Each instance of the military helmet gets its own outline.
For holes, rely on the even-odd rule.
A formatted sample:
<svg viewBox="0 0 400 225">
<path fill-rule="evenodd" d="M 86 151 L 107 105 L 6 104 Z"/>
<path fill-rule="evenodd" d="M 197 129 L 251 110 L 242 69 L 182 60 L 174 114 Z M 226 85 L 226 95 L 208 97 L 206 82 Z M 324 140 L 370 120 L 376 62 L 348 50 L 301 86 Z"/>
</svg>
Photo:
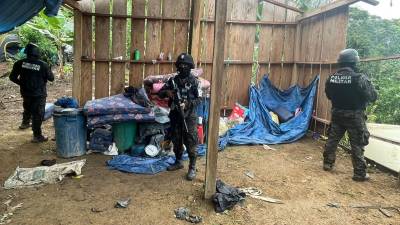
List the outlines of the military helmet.
<svg viewBox="0 0 400 225">
<path fill-rule="evenodd" d="M 359 62 L 359 57 L 358 52 L 354 49 L 345 49 L 340 52 L 340 54 L 339 52 L 338 63 L 355 63 Z"/>
<path fill-rule="evenodd" d="M 28 43 L 25 48 L 24 53 L 29 56 L 34 56 L 39 57 L 40 55 L 40 51 L 39 47 L 35 44 L 31 43 Z"/>
<path fill-rule="evenodd" d="M 178 57 L 175 63 L 176 68 L 177 67 L 181 64 L 185 64 L 189 65 L 191 69 L 194 69 L 194 62 L 192 56 L 186 53 L 181 53 Z"/>
</svg>

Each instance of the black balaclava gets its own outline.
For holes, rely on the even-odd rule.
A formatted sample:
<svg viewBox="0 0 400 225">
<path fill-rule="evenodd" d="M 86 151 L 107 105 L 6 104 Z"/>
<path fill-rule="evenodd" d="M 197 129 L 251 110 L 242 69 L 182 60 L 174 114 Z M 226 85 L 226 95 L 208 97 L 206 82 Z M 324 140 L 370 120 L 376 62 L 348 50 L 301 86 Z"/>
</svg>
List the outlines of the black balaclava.
<svg viewBox="0 0 400 225">
<path fill-rule="evenodd" d="M 358 69 L 356 65 L 358 65 L 354 62 L 341 62 L 343 63 L 339 63 L 339 67 L 341 68 L 348 67 L 352 69 L 353 71 L 358 72 Z"/>
<path fill-rule="evenodd" d="M 181 63 L 177 66 L 178 76 L 180 76 L 182 78 L 186 78 L 190 75 L 191 69 L 190 65 L 189 65 L 185 63 Z"/>
<path fill-rule="evenodd" d="M 25 47 L 25 52 L 27 56 L 27 58 L 34 59 L 39 59 L 40 57 L 40 51 L 38 46 L 34 44 L 30 43 Z"/>
</svg>

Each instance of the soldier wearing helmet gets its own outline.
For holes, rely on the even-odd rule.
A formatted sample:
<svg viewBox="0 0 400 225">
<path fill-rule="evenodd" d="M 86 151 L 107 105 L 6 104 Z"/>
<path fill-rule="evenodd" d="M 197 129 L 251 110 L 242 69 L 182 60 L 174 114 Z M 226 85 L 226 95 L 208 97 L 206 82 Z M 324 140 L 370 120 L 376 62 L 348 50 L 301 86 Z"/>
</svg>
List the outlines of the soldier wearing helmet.
<svg viewBox="0 0 400 225">
<path fill-rule="evenodd" d="M 331 123 L 328 134 L 328 140 L 325 146 L 323 165 L 324 171 L 332 171 L 335 162 L 337 145 L 347 130 L 349 137 L 351 146 L 352 160 L 354 172 L 353 181 L 364 181 L 369 180 L 369 176 L 366 172 L 366 163 L 364 157 L 364 146 L 368 145 L 369 133 L 366 124 L 367 117 L 365 113 L 366 107 L 377 99 L 377 94 L 375 89 L 366 75 L 357 72 L 356 65 L 359 60 L 358 52 L 353 49 L 346 49 L 340 52 L 338 60 L 339 69 L 333 74 L 328 77 L 325 86 L 326 95 L 332 104 L 332 116 Z"/>
<path fill-rule="evenodd" d="M 183 145 L 185 145 L 189 156 L 189 168 L 186 176 L 187 180 L 193 180 L 196 175 L 196 164 L 198 137 L 196 125 L 197 118 L 196 113 L 196 108 L 200 101 L 199 80 L 191 73 L 191 69 L 194 69 L 194 63 L 192 58 L 189 54 L 183 53 L 178 56 L 175 64 L 177 71 L 177 75 L 169 80 L 159 93 L 159 97 L 169 97 L 170 99 L 169 103 L 171 110 L 169 115 L 172 133 L 173 150 L 175 154 L 176 162 L 166 169 L 172 171 L 184 168 L 182 163 Z"/>
<path fill-rule="evenodd" d="M 22 129 L 26 129 L 30 127 L 30 123 L 32 119 L 33 138 L 31 142 L 42 142 L 47 141 L 47 137 L 43 136 L 41 128 L 42 123 L 45 111 L 45 106 L 47 94 L 46 85 L 48 81 L 54 81 L 54 76 L 48 64 L 40 60 L 40 48 L 34 44 L 30 43 L 25 47 L 26 58 L 15 62 L 10 76 L 10 80 L 19 85 L 21 94 L 23 99 L 23 109 L 24 107 L 22 123 L 19 128 Z"/>
</svg>

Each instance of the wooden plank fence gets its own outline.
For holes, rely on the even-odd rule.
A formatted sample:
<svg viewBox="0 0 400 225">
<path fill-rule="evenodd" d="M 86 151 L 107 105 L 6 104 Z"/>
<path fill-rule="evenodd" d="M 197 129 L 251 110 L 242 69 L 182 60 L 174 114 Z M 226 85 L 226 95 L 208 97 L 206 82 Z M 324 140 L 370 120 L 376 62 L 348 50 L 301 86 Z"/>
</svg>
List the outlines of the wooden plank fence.
<svg viewBox="0 0 400 225">
<path fill-rule="evenodd" d="M 144 78 L 149 75 L 166 74 L 175 71 L 174 62 L 180 52 L 192 52 L 197 65 L 204 70 L 203 78 L 211 80 L 213 52 L 215 0 L 83 0 L 79 2 L 82 12 L 75 11 L 75 42 L 74 83 L 73 92 L 82 105 L 88 100 L 116 94 L 122 92 L 125 85 L 141 86 Z M 328 75 L 334 71 L 336 58 L 339 51 L 345 47 L 348 15 L 348 5 L 305 19 L 300 19 L 301 11 L 295 9 L 294 4 L 288 0 L 271 0 L 267 1 L 249 0 L 228 0 L 225 45 L 225 79 L 221 89 L 222 105 L 226 108 L 231 108 L 236 101 L 244 105 L 248 104 L 248 87 L 253 83 L 257 84 L 265 74 L 269 74 L 273 83 L 281 89 L 285 89 L 294 84 L 306 87 L 317 74 L 321 75 L 315 107 L 315 117 L 325 120 L 330 120 L 330 106 L 324 92 L 324 83 Z M 140 60 L 135 60 L 134 55 L 136 49 L 142 54 Z M 164 59 L 159 62 L 160 53 L 164 53 Z M 256 16 L 261 6 L 261 15 Z M 172 60 L 167 60 L 170 54 Z"/>
</svg>

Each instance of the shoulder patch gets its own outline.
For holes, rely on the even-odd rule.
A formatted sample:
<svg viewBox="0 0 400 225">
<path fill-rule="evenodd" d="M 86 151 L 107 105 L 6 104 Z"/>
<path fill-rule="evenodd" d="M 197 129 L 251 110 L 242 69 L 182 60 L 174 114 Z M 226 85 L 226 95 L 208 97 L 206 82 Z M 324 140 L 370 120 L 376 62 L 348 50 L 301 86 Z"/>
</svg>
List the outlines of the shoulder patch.
<svg viewBox="0 0 400 225">
<path fill-rule="evenodd" d="M 41 66 L 37 64 L 27 63 L 29 62 L 23 62 L 22 64 L 22 68 L 36 71 L 40 71 Z"/>
<path fill-rule="evenodd" d="M 329 81 L 330 83 L 337 84 L 351 84 L 352 82 L 352 76 L 350 75 L 335 75 L 337 74 L 330 76 Z"/>
</svg>

